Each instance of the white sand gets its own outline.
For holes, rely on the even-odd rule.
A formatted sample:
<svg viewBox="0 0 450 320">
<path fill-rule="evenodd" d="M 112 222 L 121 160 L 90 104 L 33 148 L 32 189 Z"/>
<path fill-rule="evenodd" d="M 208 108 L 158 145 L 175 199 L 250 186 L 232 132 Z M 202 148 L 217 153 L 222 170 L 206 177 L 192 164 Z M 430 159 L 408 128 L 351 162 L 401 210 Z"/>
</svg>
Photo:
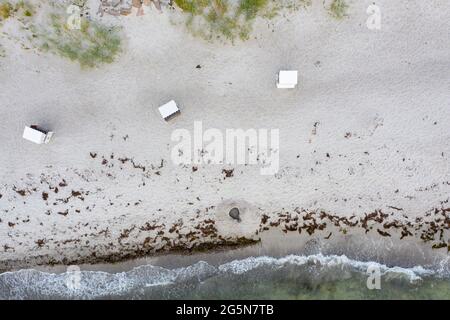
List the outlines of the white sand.
<svg viewBox="0 0 450 320">
<path fill-rule="evenodd" d="M 96 256 L 129 254 L 140 248 L 148 237 L 155 249 L 168 244 L 176 246 L 177 234 L 168 231 L 175 222 L 182 221 L 179 234 L 188 234 L 202 221 L 212 219 L 223 238 L 255 237 L 263 213 L 274 217 L 281 211 L 297 208 L 318 209 L 339 215 L 361 215 L 378 209 L 415 218 L 448 200 L 450 192 L 450 79 L 449 4 L 447 0 L 421 1 L 385 1 L 376 1 L 382 11 L 382 29 L 374 32 L 366 27 L 366 8 L 373 1 L 351 1 L 348 18 L 339 23 L 327 15 L 320 1 L 315 1 L 312 8 L 269 21 L 257 21 L 252 40 L 234 45 L 212 44 L 190 36 L 183 26 L 171 23 L 177 13 L 149 11 L 142 17 L 104 18 L 123 25 L 127 40 L 125 50 L 116 63 L 91 71 L 81 71 L 77 65 L 52 55 L 32 53 L 6 41 L 7 58 L 0 58 L 0 195 L 0 262 L 12 260 L 32 261 L 32 257 L 44 256 L 41 262 L 84 259 L 96 251 Z M 257 166 L 235 166 L 233 177 L 224 179 L 221 165 L 203 165 L 194 173 L 191 167 L 176 167 L 170 160 L 172 130 L 179 128 L 193 129 L 194 121 L 202 120 L 205 128 L 280 128 L 280 172 L 274 176 L 261 176 Z M 23 126 L 37 123 L 56 132 L 50 145 L 35 145 L 22 139 Z M 275 72 L 287 68 L 299 69 L 299 88 L 291 91 L 276 90 Z M 168 123 L 162 122 L 156 107 L 174 98 L 181 107 L 181 116 Z M 227 210 L 236 205 L 245 211 L 243 225 L 227 219 Z M 117 158 L 133 158 L 135 163 L 145 165 L 145 171 Z M 81 192 L 84 200 L 74 197 L 65 202 L 58 200 L 69 197 L 72 190 Z M 68 184 L 56 193 L 49 188 L 56 186 L 64 179 Z M 23 197 L 14 191 L 14 187 L 31 191 Z M 154 230 L 143 227 L 147 223 L 165 226 Z M 214 240 L 199 234 L 197 242 Z M 50 194 L 47 201 L 42 200 L 42 191 Z M 102 156 L 109 162 L 102 166 Z M 402 208 L 399 212 L 387 206 Z M 89 152 L 97 154 L 94 160 Z"/>
</svg>

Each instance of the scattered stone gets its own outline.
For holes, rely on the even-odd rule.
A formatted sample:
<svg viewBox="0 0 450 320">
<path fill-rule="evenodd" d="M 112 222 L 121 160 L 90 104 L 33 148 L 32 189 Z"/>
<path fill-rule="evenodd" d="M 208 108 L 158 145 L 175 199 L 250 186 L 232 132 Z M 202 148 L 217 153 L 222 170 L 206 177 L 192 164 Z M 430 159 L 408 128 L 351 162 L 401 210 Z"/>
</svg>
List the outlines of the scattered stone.
<svg viewBox="0 0 450 320">
<path fill-rule="evenodd" d="M 229 212 L 229 216 L 234 219 L 238 221 L 239 222 L 241 221 L 240 217 L 240 213 L 238 208 L 232 208 Z"/>
</svg>

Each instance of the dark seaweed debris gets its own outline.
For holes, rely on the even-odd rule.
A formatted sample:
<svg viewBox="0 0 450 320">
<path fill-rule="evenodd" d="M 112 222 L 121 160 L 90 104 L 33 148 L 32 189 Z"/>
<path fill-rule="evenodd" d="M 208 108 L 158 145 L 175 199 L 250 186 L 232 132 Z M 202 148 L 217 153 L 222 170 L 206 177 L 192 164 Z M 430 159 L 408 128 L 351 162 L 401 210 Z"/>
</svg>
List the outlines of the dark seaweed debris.
<svg viewBox="0 0 450 320">
<path fill-rule="evenodd" d="M 445 239 L 445 231 L 450 230 L 450 208 L 436 208 L 428 211 L 425 215 L 426 219 L 419 217 L 411 221 L 405 218 L 401 221 L 392 217 L 381 210 L 376 210 L 370 213 L 366 213 L 363 217 L 358 218 L 354 215 L 348 218 L 335 215 L 322 211 L 309 211 L 302 209 L 296 208 L 291 212 L 281 212 L 274 218 L 270 219 L 268 215 L 262 215 L 260 226 L 260 231 L 268 230 L 272 227 L 277 227 L 281 226 L 283 232 L 297 231 L 300 233 L 304 230 L 311 236 L 317 231 L 325 230 L 327 226 L 326 221 L 330 222 L 332 226 L 338 227 L 342 233 L 348 233 L 347 228 L 361 228 L 367 233 L 374 229 L 380 235 L 384 237 L 392 237 L 393 233 L 386 230 L 397 230 L 399 235 L 400 240 L 406 237 L 418 237 L 425 242 L 440 242 L 431 244 L 434 249 L 445 248 L 450 248 L 450 238 Z M 393 207 L 392 209 L 399 211 L 404 209 Z M 330 232 L 325 239 L 332 237 Z"/>
</svg>

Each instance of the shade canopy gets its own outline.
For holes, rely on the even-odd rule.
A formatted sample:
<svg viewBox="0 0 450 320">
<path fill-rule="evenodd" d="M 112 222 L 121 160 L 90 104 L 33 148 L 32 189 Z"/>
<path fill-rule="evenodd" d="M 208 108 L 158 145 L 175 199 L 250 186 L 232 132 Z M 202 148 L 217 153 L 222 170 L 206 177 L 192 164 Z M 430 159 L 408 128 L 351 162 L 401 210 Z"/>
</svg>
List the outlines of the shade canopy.
<svg viewBox="0 0 450 320">
<path fill-rule="evenodd" d="M 159 111 L 162 117 L 166 120 L 167 120 L 171 117 L 180 112 L 179 107 L 178 109 L 177 105 L 174 100 L 172 100 L 167 103 L 159 107 Z"/>
<path fill-rule="evenodd" d="M 298 71 L 294 70 L 283 70 L 279 72 L 277 86 L 279 88 L 295 88 L 298 82 Z"/>
<path fill-rule="evenodd" d="M 46 133 L 44 133 L 36 129 L 26 126 L 23 133 L 23 138 L 25 139 L 33 142 L 39 144 L 45 143 L 46 137 Z"/>
</svg>

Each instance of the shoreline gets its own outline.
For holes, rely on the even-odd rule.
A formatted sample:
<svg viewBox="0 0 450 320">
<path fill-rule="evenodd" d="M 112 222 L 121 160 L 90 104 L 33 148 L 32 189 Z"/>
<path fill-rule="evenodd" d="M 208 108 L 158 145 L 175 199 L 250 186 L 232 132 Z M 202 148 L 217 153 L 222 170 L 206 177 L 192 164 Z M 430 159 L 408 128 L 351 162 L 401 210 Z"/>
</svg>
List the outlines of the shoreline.
<svg viewBox="0 0 450 320">
<path fill-rule="evenodd" d="M 189 255 L 179 255 L 173 254 L 112 264 L 73 267 L 66 270 L 60 266 L 28 269 L 0 274 L 0 285 L 2 289 L 2 299 L 186 299 L 231 299 L 256 297 L 270 299 L 278 298 L 291 299 L 331 298 L 344 299 L 395 299 L 408 297 L 442 299 L 447 299 L 450 275 L 450 262 L 447 254 L 428 251 L 409 240 L 399 246 L 388 241 L 375 241 L 368 246 L 360 243 L 371 239 L 364 236 L 344 237 L 339 244 L 324 245 L 319 241 L 309 241 L 293 250 L 287 249 L 285 243 L 298 241 L 298 235 L 284 235 L 279 231 L 269 238 L 281 240 L 270 248 L 254 246 L 232 250 Z M 372 290 L 374 283 L 369 285 L 370 275 L 378 271 L 381 279 L 379 290 Z"/>
<path fill-rule="evenodd" d="M 375 235 L 368 236 L 361 232 L 348 235 L 340 234 L 332 241 L 327 241 L 325 232 L 320 232 L 316 235 L 305 237 L 295 233 L 285 233 L 279 229 L 272 229 L 265 234 L 259 242 L 235 247 L 217 247 L 203 252 L 199 251 L 185 252 L 171 251 L 152 255 L 111 262 L 107 261 L 99 261 L 95 264 L 83 263 L 77 265 L 80 271 L 96 271 L 112 273 L 128 272 L 138 267 L 147 265 L 169 269 L 185 268 L 200 262 L 205 262 L 213 266 L 217 266 L 249 258 L 268 257 L 277 259 L 292 255 L 305 257 L 318 255 L 329 256 L 344 256 L 351 260 L 367 263 L 376 263 L 392 268 L 397 267 L 407 269 L 421 267 L 450 276 L 450 262 L 447 251 L 432 249 L 421 241 L 413 238 L 401 241 L 397 239 L 381 238 Z M 60 274 L 66 272 L 68 265 L 42 265 L 27 268 L 49 273 Z M 8 272 L 15 272 L 23 269 L 9 270 Z"/>
<path fill-rule="evenodd" d="M 420 219 L 420 224 L 392 219 L 380 211 L 376 211 L 359 220 L 327 214 L 323 212 L 311 212 L 296 210 L 292 214 L 288 212 L 279 215 L 274 219 L 263 214 L 259 228 L 251 238 L 230 238 L 226 240 L 216 234 L 212 238 L 219 238 L 222 243 L 212 242 L 202 242 L 186 247 L 169 247 L 156 251 L 141 249 L 123 255 L 123 252 L 101 257 L 91 257 L 87 260 L 63 261 L 48 263 L 50 257 L 38 257 L 27 261 L 3 263 L 2 272 L 13 271 L 24 268 L 51 269 L 62 270 L 70 265 L 77 265 L 88 270 L 117 265 L 121 266 L 151 263 L 166 260 L 170 261 L 173 256 L 183 257 L 183 260 L 192 261 L 192 257 L 201 257 L 209 262 L 209 255 L 213 261 L 218 255 L 243 258 L 254 254 L 259 255 L 271 255 L 278 257 L 294 253 L 322 253 L 324 248 L 327 254 L 343 254 L 355 259 L 365 259 L 388 264 L 396 263 L 395 256 L 404 257 L 400 252 L 406 247 L 412 257 L 428 256 L 416 265 L 428 264 L 430 260 L 440 257 L 443 261 L 450 251 L 450 244 L 443 241 L 450 235 L 450 209 L 431 210 L 435 215 L 428 214 L 429 220 Z M 314 250 L 308 251 L 312 244 L 316 245 Z M 359 242 L 363 243 L 358 250 L 352 247 L 357 247 Z M 399 258 L 397 265 L 404 266 Z M 385 255 L 389 258 L 384 259 L 378 260 Z M 374 250 L 379 253 L 368 253 Z M 434 239 L 439 234 L 439 240 Z M 347 243 L 352 238 L 351 244 Z M 440 225 L 435 221 L 441 221 Z"/>
<path fill-rule="evenodd" d="M 398 240 L 360 233 L 351 235 L 338 235 L 333 242 L 325 240 L 326 233 L 320 231 L 315 235 L 306 237 L 297 233 L 285 233 L 279 228 L 266 232 L 260 243 L 231 250 L 214 250 L 203 253 L 181 254 L 174 253 L 131 260 L 112 264 L 82 265 L 68 269 L 64 266 L 45 266 L 0 274 L 0 283 L 4 299 L 175 299 L 229 299 L 257 297 L 290 299 L 331 298 L 382 299 L 415 296 L 446 299 L 450 276 L 450 260 L 447 252 L 431 249 L 416 239 Z M 380 273 L 382 290 L 372 290 L 369 286 L 369 274 L 375 270 Z M 324 296 L 321 291 L 330 292 Z"/>
</svg>

